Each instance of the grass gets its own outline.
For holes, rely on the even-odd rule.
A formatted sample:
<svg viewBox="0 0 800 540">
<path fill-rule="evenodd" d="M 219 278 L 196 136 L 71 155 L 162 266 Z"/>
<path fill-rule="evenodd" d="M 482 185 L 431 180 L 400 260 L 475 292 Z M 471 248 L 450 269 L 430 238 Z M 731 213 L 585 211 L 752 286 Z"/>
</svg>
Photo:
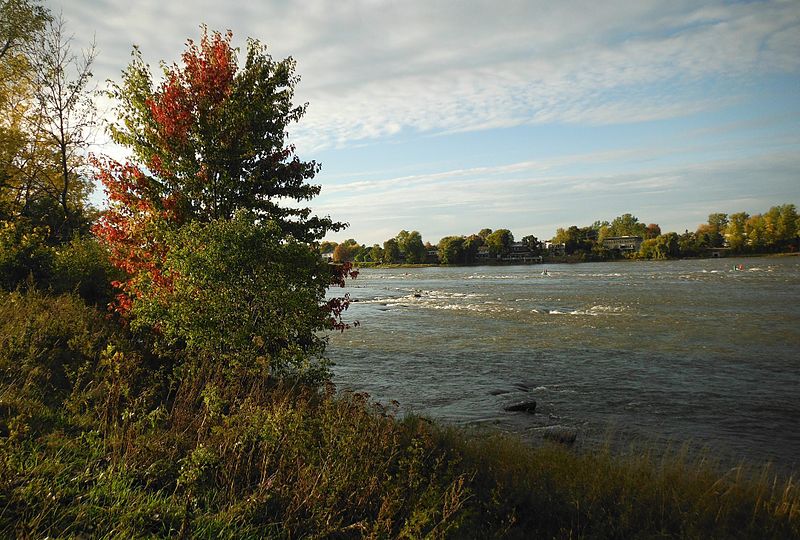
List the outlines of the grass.
<svg viewBox="0 0 800 540">
<path fill-rule="evenodd" d="M 726 469 L 709 458 L 678 450 L 660 453 L 639 449 L 620 454 L 606 447 L 578 451 L 553 443 L 534 448 L 508 435 L 443 427 L 417 416 L 398 417 L 394 409 L 372 404 L 367 396 L 227 370 L 211 362 L 190 361 L 178 370 L 168 360 L 154 357 L 139 343 L 73 295 L 55 297 L 34 292 L 0 297 L 0 538 L 632 538 L 800 538 L 800 489 L 793 478 L 746 466 Z"/>
</svg>

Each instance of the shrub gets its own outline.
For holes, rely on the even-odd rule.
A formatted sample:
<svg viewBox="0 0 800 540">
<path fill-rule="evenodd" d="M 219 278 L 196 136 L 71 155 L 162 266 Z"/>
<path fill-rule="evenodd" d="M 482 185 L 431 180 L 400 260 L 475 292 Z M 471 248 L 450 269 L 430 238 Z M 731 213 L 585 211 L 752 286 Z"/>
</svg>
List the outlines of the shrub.
<svg viewBox="0 0 800 540">
<path fill-rule="evenodd" d="M 89 304 L 104 306 L 111 302 L 113 298 L 113 291 L 111 282 L 121 278 L 121 272 L 113 267 L 109 260 L 107 251 L 100 245 L 94 237 L 77 237 L 67 244 L 59 247 L 55 250 L 53 274 L 50 283 L 54 291 L 58 293 L 69 292 L 76 292 Z"/>
<path fill-rule="evenodd" d="M 231 368 L 231 374 L 237 377 L 252 371 L 266 375 L 301 376 L 308 381 L 321 381 L 326 375 L 326 364 L 322 357 L 325 341 L 319 332 L 330 327 L 330 311 L 325 304 L 325 294 L 331 278 L 329 267 L 308 245 L 285 237 L 277 223 L 258 221 L 246 214 L 238 214 L 232 221 L 219 220 L 204 224 L 193 222 L 167 234 L 166 243 L 171 246 L 160 280 L 139 281 L 138 297 L 133 304 L 132 327 L 144 331 L 156 329 L 163 350 L 182 348 L 189 357 L 209 359 Z"/>
<path fill-rule="evenodd" d="M 44 227 L 35 227 L 25 220 L 19 220 L 12 222 L 0 222 L 0 288 L 9 291 L 19 287 L 25 288 L 34 283 L 46 282 L 52 274 L 53 256 L 53 251 L 46 243 L 49 231 Z"/>
</svg>

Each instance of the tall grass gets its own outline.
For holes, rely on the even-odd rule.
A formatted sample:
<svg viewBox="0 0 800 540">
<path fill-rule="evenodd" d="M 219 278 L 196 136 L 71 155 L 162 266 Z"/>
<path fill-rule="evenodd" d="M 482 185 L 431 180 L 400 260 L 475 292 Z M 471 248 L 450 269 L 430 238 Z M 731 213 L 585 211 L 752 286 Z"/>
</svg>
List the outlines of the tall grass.
<svg viewBox="0 0 800 540">
<path fill-rule="evenodd" d="M 34 292 L 0 295 L 0 537 L 187 538 L 800 538 L 800 491 L 793 479 L 745 466 L 727 469 L 707 458 L 678 450 L 664 453 L 638 450 L 620 454 L 607 447 L 576 451 L 553 443 L 535 448 L 507 435 L 442 427 L 416 416 L 397 417 L 395 409 L 374 405 L 365 394 L 336 393 L 332 387 L 317 388 L 197 361 L 174 370 L 167 359 L 155 357 L 74 295 L 54 297 Z"/>
</svg>

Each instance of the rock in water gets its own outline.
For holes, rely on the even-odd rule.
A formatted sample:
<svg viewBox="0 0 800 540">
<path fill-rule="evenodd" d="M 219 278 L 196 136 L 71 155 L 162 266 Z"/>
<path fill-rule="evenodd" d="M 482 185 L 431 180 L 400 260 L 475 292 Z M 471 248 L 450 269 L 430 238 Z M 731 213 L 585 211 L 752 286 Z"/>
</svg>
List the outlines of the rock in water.
<svg viewBox="0 0 800 540">
<path fill-rule="evenodd" d="M 536 401 L 526 401 L 506 406 L 503 410 L 510 412 L 521 412 L 534 413 L 537 405 Z"/>
<path fill-rule="evenodd" d="M 553 426 L 544 429 L 542 434 L 544 439 L 567 445 L 571 445 L 576 441 L 577 435 L 577 431 L 573 429 L 560 426 Z"/>
</svg>

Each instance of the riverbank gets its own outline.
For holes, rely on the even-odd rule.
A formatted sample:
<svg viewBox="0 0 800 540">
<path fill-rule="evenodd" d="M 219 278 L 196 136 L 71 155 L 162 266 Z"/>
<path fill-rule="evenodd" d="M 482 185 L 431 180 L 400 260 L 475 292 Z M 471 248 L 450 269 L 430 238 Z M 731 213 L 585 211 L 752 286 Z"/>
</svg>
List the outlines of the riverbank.
<svg viewBox="0 0 800 540">
<path fill-rule="evenodd" d="M 586 258 L 579 255 L 566 255 L 557 257 L 544 257 L 542 261 L 530 262 L 496 261 L 489 260 L 466 264 L 459 264 L 445 265 L 437 263 L 414 264 L 396 263 L 389 264 L 357 261 L 352 263 L 356 268 L 375 268 L 386 269 L 409 268 L 444 267 L 507 266 L 537 266 L 549 264 L 609 263 L 618 262 L 651 261 L 656 259 L 644 259 L 624 257 L 605 259 L 598 259 Z M 675 259 L 662 259 L 666 260 L 693 260 L 726 259 L 769 258 L 800 257 L 800 252 L 788 252 L 786 253 L 759 253 L 736 254 L 723 257 L 686 257 Z"/>
<path fill-rule="evenodd" d="M 488 430 L 477 431 L 444 427 L 413 414 L 400 418 L 395 407 L 374 405 L 366 395 L 242 374 L 233 385 L 216 363 L 191 362 L 176 373 L 74 295 L 56 296 L 34 293 L 0 295 L 0 537 L 298 538 L 302 537 L 381 538 L 579 538 L 676 537 L 717 538 L 800 538 L 800 491 L 795 483 L 768 470 L 743 466 L 724 471 L 709 456 L 692 458 L 680 451 L 631 450 L 621 455 L 602 447 L 583 452 L 556 443 L 532 447 L 511 436 Z"/>
</svg>

